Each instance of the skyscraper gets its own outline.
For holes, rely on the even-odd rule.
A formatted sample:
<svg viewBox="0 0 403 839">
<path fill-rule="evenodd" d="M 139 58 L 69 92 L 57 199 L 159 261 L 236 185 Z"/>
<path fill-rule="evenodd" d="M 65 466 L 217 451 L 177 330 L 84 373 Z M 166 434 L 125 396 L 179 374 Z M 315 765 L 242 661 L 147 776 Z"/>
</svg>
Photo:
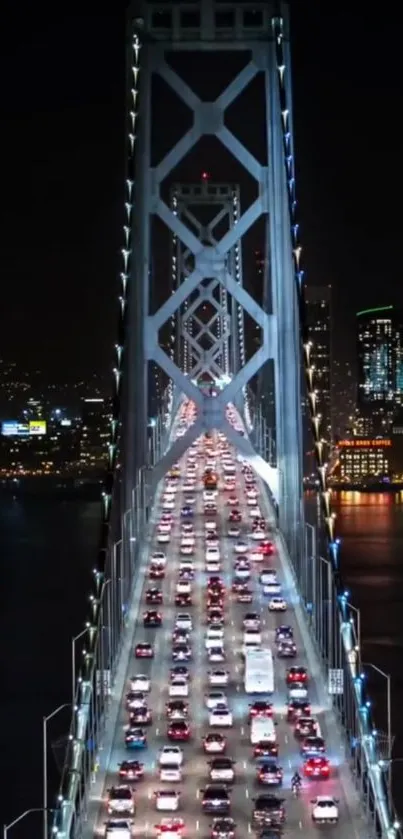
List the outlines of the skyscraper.
<svg viewBox="0 0 403 839">
<path fill-rule="evenodd" d="M 386 409 L 393 401 L 396 388 L 396 334 L 393 313 L 393 305 L 362 310 L 357 313 L 357 343 L 358 365 L 358 407 L 361 412 L 375 411 L 379 408 Z"/>
<path fill-rule="evenodd" d="M 315 369 L 315 381 L 318 392 L 318 401 L 319 409 L 322 415 L 322 425 L 323 435 L 327 440 L 332 441 L 331 383 L 332 332 L 331 327 L 331 285 L 321 287 L 307 286 L 305 295 L 307 307 L 307 317 L 309 332 L 313 345 L 311 355 L 313 365 Z"/>
</svg>

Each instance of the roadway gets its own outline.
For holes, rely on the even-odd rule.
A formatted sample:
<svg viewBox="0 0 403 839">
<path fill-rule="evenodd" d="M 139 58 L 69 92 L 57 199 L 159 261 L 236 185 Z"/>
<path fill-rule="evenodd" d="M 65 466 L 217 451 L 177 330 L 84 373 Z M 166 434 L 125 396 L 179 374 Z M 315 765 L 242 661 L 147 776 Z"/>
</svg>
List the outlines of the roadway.
<svg viewBox="0 0 403 839">
<path fill-rule="evenodd" d="M 226 668 L 230 674 L 230 686 L 225 689 L 234 718 L 233 728 L 224 731 L 228 741 L 227 754 L 236 760 L 236 779 L 231 796 L 231 815 L 237 823 L 237 837 L 255 836 L 251 821 L 254 796 L 267 788 L 257 787 L 248 726 L 248 706 L 252 700 L 243 690 L 243 670 L 240 650 L 242 643 L 242 618 L 246 611 L 259 611 L 262 616 L 263 645 L 274 649 L 274 632 L 277 625 L 287 623 L 293 627 L 298 653 L 297 658 L 290 661 L 275 659 L 274 717 L 277 723 L 279 762 L 284 771 L 283 788 L 271 791 L 285 799 L 286 815 L 285 837 L 317 838 L 319 829 L 312 825 L 310 800 L 317 795 L 330 793 L 339 799 L 340 821 L 330 830 L 333 839 L 367 839 L 368 834 L 344 764 L 344 755 L 332 715 L 324 698 L 319 669 L 315 664 L 298 613 L 298 598 L 280 556 L 281 544 L 272 531 L 279 550 L 263 564 L 276 568 L 284 595 L 290 605 L 286 615 L 269 613 L 258 582 L 259 564 L 254 565 L 252 575 L 253 603 L 240 605 L 231 594 L 227 600 L 225 623 Z M 85 838 L 105 833 L 107 789 L 118 783 L 117 766 L 126 759 L 137 758 L 145 763 L 145 777 L 135 785 L 136 813 L 133 824 L 133 836 L 141 838 L 156 836 L 155 825 L 169 813 L 156 813 L 153 791 L 169 786 L 159 782 L 157 764 L 160 747 L 168 745 L 165 705 L 168 699 L 169 670 L 172 666 L 171 639 L 176 612 L 189 609 L 177 609 L 173 606 L 178 569 L 181 524 L 180 511 L 185 497 L 181 489 L 176 494 L 172 535 L 168 545 L 157 545 L 155 531 L 148 551 L 165 550 L 167 557 L 167 572 L 163 583 L 157 583 L 163 592 L 163 626 L 158 629 L 143 629 L 141 615 L 146 606 L 144 596 L 147 587 L 155 584 L 145 579 L 138 623 L 131 644 L 116 727 L 110 735 L 111 748 L 105 752 L 107 763 L 102 794 L 99 781 L 90 796 Z M 205 622 L 204 521 L 202 493 L 203 458 L 198 458 L 197 483 L 194 523 L 196 539 L 194 559 L 196 574 L 193 586 L 193 604 L 191 610 L 194 626 L 191 637 L 193 654 L 189 700 L 192 739 L 182 745 L 184 753 L 184 772 L 182 784 L 176 785 L 181 792 L 179 815 L 186 821 L 186 836 L 208 837 L 212 817 L 203 815 L 200 790 L 207 784 L 207 756 L 201 748 L 202 738 L 209 729 L 205 698 L 208 688 L 206 672 L 210 668 L 204 648 Z M 297 743 L 285 718 L 286 688 L 285 678 L 287 668 L 295 664 L 305 665 L 310 673 L 309 694 L 313 714 L 319 721 L 332 763 L 331 778 L 326 781 L 304 781 L 301 797 L 296 800 L 290 793 L 291 774 L 302 766 Z M 153 723 L 148 731 L 148 747 L 143 751 L 127 753 L 124 743 L 124 732 L 128 719 L 124 699 L 129 687 L 129 679 L 136 673 L 150 674 L 151 686 L 148 704 L 153 713 Z M 219 492 L 217 518 L 223 568 L 221 576 L 230 591 L 234 554 L 234 540 L 227 537 L 228 493 Z M 238 508 L 242 512 L 241 538 L 247 540 L 250 520 L 241 469 L 237 463 Z M 151 660 L 136 660 L 133 653 L 135 644 L 144 640 L 154 643 L 155 657 Z M 186 471 L 186 454 L 180 466 L 182 477 Z M 267 508 L 262 507 L 267 519 Z"/>
</svg>

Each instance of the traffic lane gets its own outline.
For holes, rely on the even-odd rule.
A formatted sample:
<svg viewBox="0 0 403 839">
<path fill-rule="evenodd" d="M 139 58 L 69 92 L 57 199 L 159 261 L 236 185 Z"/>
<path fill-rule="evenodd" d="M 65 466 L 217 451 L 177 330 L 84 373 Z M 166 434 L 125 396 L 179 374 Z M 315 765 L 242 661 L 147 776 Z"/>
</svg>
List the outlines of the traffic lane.
<svg viewBox="0 0 403 839">
<path fill-rule="evenodd" d="M 158 718 L 162 716 L 163 707 L 161 689 L 167 677 L 164 673 L 166 660 L 163 633 L 169 630 L 169 623 L 173 621 L 172 606 L 163 605 L 161 610 L 163 615 L 163 627 L 156 629 L 144 629 L 142 625 L 142 613 L 147 607 L 145 600 L 145 590 L 154 582 L 145 580 L 142 604 L 134 639 L 132 655 L 128 662 L 124 695 L 122 695 L 120 713 L 118 719 L 109 769 L 105 781 L 103 797 L 103 807 L 98 821 L 97 832 L 104 833 L 104 822 L 107 817 L 107 790 L 119 782 L 118 768 L 120 763 L 129 759 L 138 759 L 145 764 L 145 779 L 134 786 L 136 810 L 133 829 L 135 834 L 142 830 L 149 818 L 151 789 L 156 759 L 156 742 L 155 733 L 158 727 Z M 130 687 L 130 678 L 137 673 L 143 673 L 150 678 L 151 689 L 146 701 L 153 714 L 153 720 L 151 726 L 146 727 L 148 745 L 146 749 L 129 751 L 125 746 L 124 736 L 128 721 L 128 713 L 125 707 L 125 696 Z M 164 604 L 172 604 L 172 593 L 175 583 L 173 569 L 168 561 L 170 544 L 167 548 L 167 573 L 160 586 L 163 593 Z M 135 645 L 143 640 L 154 644 L 154 659 L 136 659 L 134 653 Z M 150 551 L 159 549 L 155 543 Z"/>
</svg>

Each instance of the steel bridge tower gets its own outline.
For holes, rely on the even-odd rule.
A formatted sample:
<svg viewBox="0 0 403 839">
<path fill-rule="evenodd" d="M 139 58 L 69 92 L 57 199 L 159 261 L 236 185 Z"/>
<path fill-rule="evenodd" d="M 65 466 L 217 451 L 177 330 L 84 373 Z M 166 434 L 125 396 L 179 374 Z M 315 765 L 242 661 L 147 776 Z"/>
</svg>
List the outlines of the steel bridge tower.
<svg viewBox="0 0 403 839">
<path fill-rule="evenodd" d="M 295 247 L 289 201 L 290 178 L 285 150 L 292 160 L 292 115 L 281 106 L 281 87 L 289 80 L 289 56 L 286 8 L 276 2 L 259 2 L 253 5 L 213 2 L 160 4 L 140 1 L 132 8 L 128 45 L 132 74 L 129 95 L 129 147 L 134 173 L 128 178 L 127 217 L 127 246 L 123 254 L 122 293 L 127 337 L 123 362 L 126 418 L 124 432 L 126 507 L 133 491 L 131 476 L 147 465 L 148 391 L 151 364 L 159 365 L 171 381 L 171 390 L 193 399 L 199 414 L 193 428 L 162 455 L 149 477 L 153 488 L 169 468 L 202 432 L 219 427 L 269 486 L 279 506 L 280 524 L 292 553 L 299 549 L 302 519 L 302 496 L 300 390 L 300 338 L 296 276 L 298 257 Z M 208 229 L 189 223 L 191 191 L 186 198 L 183 187 L 175 183 L 175 169 L 200 139 L 215 136 L 255 182 L 257 196 L 242 213 L 239 192 L 234 187 L 231 225 L 220 239 Z M 226 406 L 233 402 L 243 411 L 249 381 L 270 362 L 274 368 L 276 436 L 276 470 L 269 469 L 249 438 L 237 435 L 226 420 Z M 246 57 L 243 68 L 214 101 L 202 101 L 170 64 L 174 53 L 184 53 L 196 63 L 199 55 L 241 53 Z M 259 73 L 263 79 L 261 104 L 257 118 L 264 121 L 266 160 L 262 165 L 226 125 L 226 112 Z M 193 114 L 191 127 L 160 161 L 153 161 L 151 143 L 154 124 L 163 125 L 151 81 L 158 75 Z M 263 219 L 270 268 L 267 272 L 261 306 L 242 284 L 241 242 L 258 219 Z M 174 246 L 176 265 L 171 294 L 156 311 L 152 310 L 151 266 L 155 249 L 152 232 L 155 217 L 168 229 Z M 195 298 L 214 303 L 215 334 L 209 333 L 211 347 L 200 353 L 201 341 L 195 342 Z M 252 357 L 246 360 L 239 338 L 243 333 L 243 311 L 258 324 L 262 338 Z M 228 373 L 227 385 L 213 397 L 201 392 L 191 377 L 200 371 L 216 376 L 219 371 Z M 160 332 L 170 319 L 176 330 L 174 349 L 164 350 Z M 207 183 L 203 200 L 216 205 L 218 196 L 208 195 Z M 279 44 L 288 67 L 279 64 Z M 166 285 L 172 282 L 167 268 Z"/>
</svg>

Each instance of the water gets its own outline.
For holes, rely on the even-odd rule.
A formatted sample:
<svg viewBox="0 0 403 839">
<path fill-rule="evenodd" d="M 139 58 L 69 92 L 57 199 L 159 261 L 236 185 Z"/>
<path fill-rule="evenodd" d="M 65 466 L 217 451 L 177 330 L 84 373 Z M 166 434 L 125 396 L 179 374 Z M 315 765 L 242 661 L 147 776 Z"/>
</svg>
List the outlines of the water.
<svg viewBox="0 0 403 839">
<path fill-rule="evenodd" d="M 7 823 L 29 808 L 42 807 L 42 716 L 50 713 L 61 704 L 71 701 L 71 637 L 81 631 L 87 613 L 86 600 L 90 586 L 90 571 L 95 561 L 100 528 L 100 504 L 69 501 L 14 500 L 2 496 L 0 510 L 0 660 L 1 664 L 0 807 L 0 823 Z M 70 720 L 70 707 L 49 722 L 49 743 L 67 734 Z M 16 838 L 36 834 L 41 815 L 28 818 L 12 832 Z M 49 749 L 49 773 L 52 787 L 56 792 L 58 780 L 57 765 L 51 749 Z"/>
<path fill-rule="evenodd" d="M 87 612 L 86 599 L 90 585 L 90 573 L 97 551 L 100 517 L 100 504 L 91 502 L 24 500 L 17 502 L 2 497 L 0 511 L 0 632 L 1 690 L 0 781 L 0 822 L 9 822 L 25 809 L 42 806 L 42 715 L 51 713 L 57 706 L 70 700 L 71 686 L 71 637 L 81 631 Z M 343 578 L 351 593 L 351 600 L 361 613 L 364 661 L 371 662 L 392 675 L 392 704 L 395 758 L 403 757 L 403 718 L 399 711 L 403 699 L 403 680 L 400 674 L 403 648 L 403 497 L 382 494 L 341 493 L 334 498 L 338 529 L 342 539 Z M 377 727 L 386 730 L 386 682 L 381 676 L 371 680 L 371 691 L 375 701 L 374 711 Z M 49 741 L 54 741 L 68 732 L 69 709 L 49 723 Z M 31 836 L 39 815 L 28 819 L 14 830 L 15 839 Z M 52 787 L 56 791 L 58 778 L 56 761 L 49 749 L 49 771 Z M 403 789 L 403 763 L 396 762 L 394 773 L 394 790 Z"/>
</svg>

